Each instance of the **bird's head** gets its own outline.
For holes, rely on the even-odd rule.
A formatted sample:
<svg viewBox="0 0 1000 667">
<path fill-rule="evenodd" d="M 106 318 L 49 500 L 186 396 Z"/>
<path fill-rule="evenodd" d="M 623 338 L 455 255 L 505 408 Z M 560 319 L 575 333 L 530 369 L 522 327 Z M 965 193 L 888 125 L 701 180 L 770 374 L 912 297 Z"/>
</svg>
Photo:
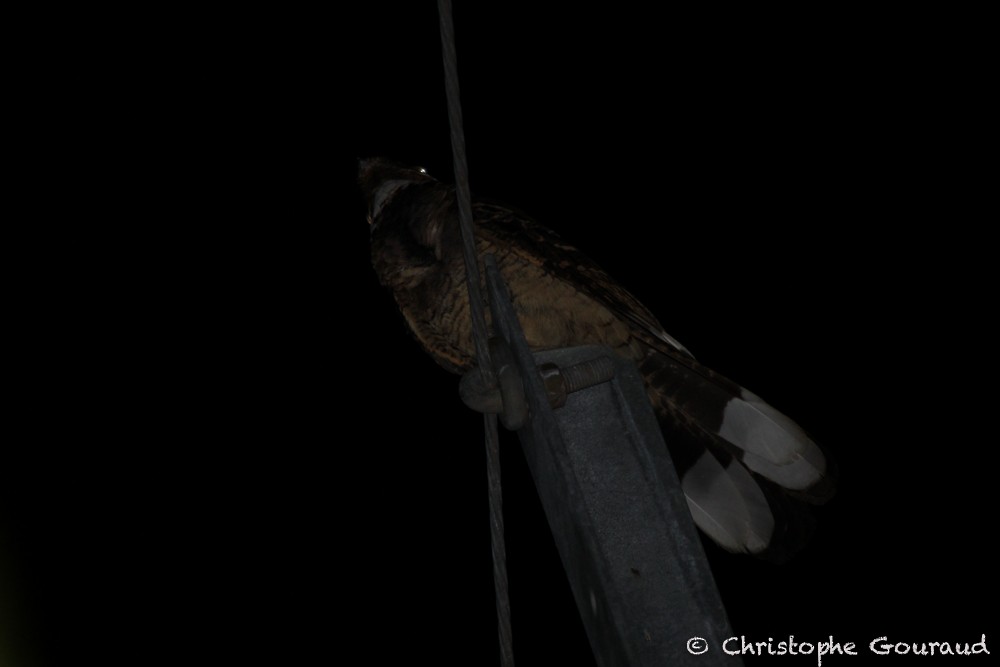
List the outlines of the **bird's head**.
<svg viewBox="0 0 1000 667">
<path fill-rule="evenodd" d="M 368 219 L 371 229 L 372 262 L 381 282 L 392 289 L 410 289 L 428 277 L 429 271 L 443 259 L 446 249 L 461 246 L 454 209 L 454 188 L 442 184 L 418 167 L 408 167 L 386 158 L 371 158 L 359 162 L 359 183 L 368 205 Z"/>
<path fill-rule="evenodd" d="M 374 229 L 378 224 L 379 216 L 396 194 L 410 185 L 437 182 L 423 168 L 406 166 L 389 159 L 377 157 L 359 160 L 359 184 L 368 206 L 368 223 Z"/>
</svg>

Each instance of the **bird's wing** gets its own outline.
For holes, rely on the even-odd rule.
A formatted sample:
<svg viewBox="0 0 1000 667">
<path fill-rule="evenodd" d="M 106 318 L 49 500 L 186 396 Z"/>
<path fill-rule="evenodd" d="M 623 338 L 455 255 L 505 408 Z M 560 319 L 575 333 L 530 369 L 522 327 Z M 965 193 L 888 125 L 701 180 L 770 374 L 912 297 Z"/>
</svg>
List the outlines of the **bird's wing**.
<svg viewBox="0 0 1000 667">
<path fill-rule="evenodd" d="M 653 314 L 637 299 L 614 280 L 592 260 L 573 246 L 566 243 L 559 235 L 522 214 L 505 207 L 486 202 L 477 202 L 473 210 L 478 233 L 497 246 L 512 249 L 524 260 L 538 266 L 547 273 L 572 284 L 577 289 L 642 332 L 644 342 L 664 352 L 693 359 L 693 355 L 680 343 L 668 334 Z"/>
<path fill-rule="evenodd" d="M 744 547 L 752 551 L 766 543 L 770 531 L 759 492 L 749 493 L 752 485 L 746 469 L 809 502 L 824 502 L 833 490 L 826 482 L 826 457 L 813 440 L 793 421 L 744 388 L 694 360 L 693 356 L 667 333 L 652 313 L 594 262 L 555 233 L 525 216 L 503 207 L 482 202 L 473 209 L 480 233 L 492 244 L 518 253 L 521 259 L 566 282 L 629 323 L 633 335 L 648 348 L 648 354 L 637 362 L 651 390 L 663 400 L 657 412 L 673 421 L 682 421 L 712 453 L 684 462 L 689 500 L 697 504 L 692 513 L 708 518 L 698 524 L 715 537 L 730 518 L 734 524 L 753 528 Z M 705 498 L 730 498 L 719 503 L 732 507 L 732 498 L 740 497 L 747 514 L 726 518 L 715 505 L 691 500 L 707 489 Z"/>
</svg>

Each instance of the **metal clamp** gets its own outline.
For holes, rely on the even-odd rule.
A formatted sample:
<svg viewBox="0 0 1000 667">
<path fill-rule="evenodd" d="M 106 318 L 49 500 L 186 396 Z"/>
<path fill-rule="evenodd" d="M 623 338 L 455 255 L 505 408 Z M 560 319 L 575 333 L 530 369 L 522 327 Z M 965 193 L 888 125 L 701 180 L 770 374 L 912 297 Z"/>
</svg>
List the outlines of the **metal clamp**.
<svg viewBox="0 0 1000 667">
<path fill-rule="evenodd" d="M 468 407 L 478 412 L 497 414 L 505 427 L 511 430 L 518 430 L 527 422 L 528 414 L 523 382 L 509 346 L 501 337 L 494 337 L 489 340 L 490 354 L 494 367 L 497 386 L 486 386 L 478 369 L 472 369 L 461 378 L 459 389 L 461 399 Z M 565 405 L 568 394 L 588 388 L 612 379 L 614 375 L 614 363 L 608 356 L 601 356 L 563 368 L 551 363 L 542 364 L 537 368 L 552 408 L 559 408 Z"/>
</svg>

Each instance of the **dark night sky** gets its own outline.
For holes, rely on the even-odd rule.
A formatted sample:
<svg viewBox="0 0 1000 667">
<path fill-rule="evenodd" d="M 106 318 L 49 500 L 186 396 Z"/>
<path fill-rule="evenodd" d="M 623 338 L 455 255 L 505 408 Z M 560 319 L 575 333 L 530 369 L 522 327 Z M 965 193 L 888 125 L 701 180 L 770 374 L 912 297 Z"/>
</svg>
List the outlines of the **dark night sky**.
<svg viewBox="0 0 1000 667">
<path fill-rule="evenodd" d="M 60 320 L 79 335 L 53 335 L 66 376 L 58 392 L 73 408 L 38 417 L 44 437 L 14 463 L 24 487 L 4 512 L 22 621 L 39 653 L 185 654 L 193 641 L 219 660 L 243 653 L 294 662 L 310 654 L 335 663 L 348 650 L 388 665 L 424 655 L 434 664 L 493 665 L 497 661 L 481 421 L 458 403 L 455 381 L 420 352 L 370 268 L 364 206 L 354 182 L 357 158 L 380 154 L 420 165 L 451 181 L 451 160 L 435 7 L 426 2 L 374 3 L 349 15 L 186 16 L 138 23 L 125 37 L 83 39 L 60 60 L 43 121 L 64 186 L 58 206 L 90 224 L 52 233 L 79 277 L 59 290 Z M 840 465 L 840 495 L 820 513 L 819 535 L 795 561 L 781 568 L 707 549 L 735 634 L 867 642 L 882 634 L 908 641 L 973 641 L 992 629 L 971 600 L 995 597 L 996 577 L 987 565 L 992 446 L 993 358 L 987 317 L 995 299 L 977 203 L 986 181 L 973 167 L 985 121 L 980 44 L 964 23 L 938 17 L 861 15 L 695 16 L 647 10 L 570 10 L 539 15 L 533 2 L 502 2 L 455 14 L 473 192 L 511 203 L 569 238 L 635 293 L 701 361 L 766 398 L 829 447 Z M 507 437 L 503 450 L 515 654 L 519 665 L 589 664 L 589 651 L 517 441 Z"/>
</svg>

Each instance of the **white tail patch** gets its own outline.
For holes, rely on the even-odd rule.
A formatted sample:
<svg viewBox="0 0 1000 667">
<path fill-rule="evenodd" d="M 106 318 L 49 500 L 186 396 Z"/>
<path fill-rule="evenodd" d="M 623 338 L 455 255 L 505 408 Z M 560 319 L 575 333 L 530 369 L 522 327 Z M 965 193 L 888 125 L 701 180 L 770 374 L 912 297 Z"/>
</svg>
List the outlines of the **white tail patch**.
<svg viewBox="0 0 1000 667">
<path fill-rule="evenodd" d="M 742 389 L 740 398 L 733 397 L 726 405 L 719 435 L 743 451 L 743 463 L 750 469 L 784 487 L 793 490 L 806 490 L 822 478 L 826 469 L 825 457 L 819 448 L 796 423 L 747 390 Z"/>
<path fill-rule="evenodd" d="M 809 489 L 823 478 L 825 471 L 825 459 L 819 468 L 803 457 L 797 458 L 788 464 L 779 466 L 750 453 L 744 453 L 742 461 L 749 469 L 778 484 L 787 489 L 795 491 L 805 491 Z"/>
<path fill-rule="evenodd" d="M 690 511 L 698 527 L 724 548 L 733 552 L 757 553 L 764 550 L 770 541 L 774 527 L 774 519 L 761 490 L 743 467 L 735 460 L 727 469 L 707 450 L 684 475 L 682 485 Z"/>
</svg>

